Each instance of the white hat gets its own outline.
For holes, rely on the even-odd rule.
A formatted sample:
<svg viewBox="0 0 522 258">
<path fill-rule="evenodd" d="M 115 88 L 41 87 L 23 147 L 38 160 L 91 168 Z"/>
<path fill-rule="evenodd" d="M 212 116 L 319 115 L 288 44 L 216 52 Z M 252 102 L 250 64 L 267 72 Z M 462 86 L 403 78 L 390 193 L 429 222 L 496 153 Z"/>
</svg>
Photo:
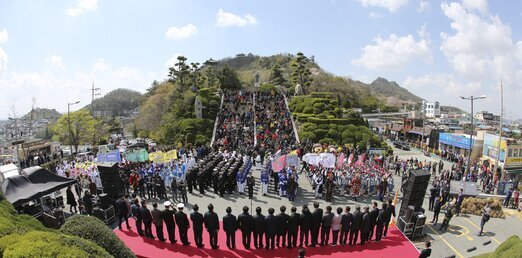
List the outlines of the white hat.
<svg viewBox="0 0 522 258">
<path fill-rule="evenodd" d="M 182 203 L 178 203 L 177 208 L 180 209 L 184 208 L 184 204 Z"/>
<path fill-rule="evenodd" d="M 170 206 L 173 204 L 169 201 L 165 201 L 164 204 L 165 207 Z"/>
</svg>

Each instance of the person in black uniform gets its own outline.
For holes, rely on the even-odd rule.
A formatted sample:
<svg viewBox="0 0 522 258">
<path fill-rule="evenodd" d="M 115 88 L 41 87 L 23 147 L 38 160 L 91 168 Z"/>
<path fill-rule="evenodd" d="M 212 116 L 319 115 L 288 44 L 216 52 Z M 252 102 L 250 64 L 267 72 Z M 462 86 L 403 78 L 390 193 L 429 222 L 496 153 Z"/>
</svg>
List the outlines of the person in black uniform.
<svg viewBox="0 0 522 258">
<path fill-rule="evenodd" d="M 351 208 L 348 206 L 346 206 L 345 211 L 346 212 L 342 215 L 341 224 L 340 243 L 342 245 L 346 245 L 348 237 L 348 235 L 350 231 L 351 224 L 353 217 L 351 213 L 350 212 Z"/>
<path fill-rule="evenodd" d="M 364 211 L 361 228 L 361 239 L 360 244 L 363 245 L 367 242 L 369 236 L 371 220 L 371 215 L 369 211 L 369 207 L 367 205 L 364 209 Z"/>
<path fill-rule="evenodd" d="M 133 216 L 135 220 L 135 224 L 139 235 L 142 236 L 144 236 L 143 229 L 142 225 L 143 223 L 140 211 L 140 205 L 138 199 L 136 198 L 131 206 L 132 212 L 132 216 Z"/>
<path fill-rule="evenodd" d="M 205 187 L 206 189 L 205 182 L 205 177 L 202 172 L 198 176 L 198 186 L 200 194 L 205 194 Z"/>
<path fill-rule="evenodd" d="M 174 177 L 172 180 L 171 184 L 171 188 L 173 201 L 178 202 L 178 185 L 177 178 Z"/>
<path fill-rule="evenodd" d="M 280 213 L 276 215 L 276 218 L 278 222 L 277 225 L 278 225 L 277 230 L 276 246 L 280 248 L 280 243 L 282 242 L 282 247 L 286 247 L 286 240 L 288 228 L 288 225 L 289 215 L 285 214 L 286 208 L 285 206 L 281 206 L 280 209 Z M 282 241 L 281 240 L 282 237 Z"/>
<path fill-rule="evenodd" d="M 387 214 L 387 220 L 385 224 L 384 225 L 384 231 L 383 235 L 385 239 L 386 238 L 388 229 L 388 227 L 392 218 L 392 216 L 395 217 L 396 215 L 395 211 L 395 207 L 393 204 L 391 199 L 388 199 L 387 211 L 386 216 Z"/>
<path fill-rule="evenodd" d="M 300 228 L 300 242 L 299 247 L 303 247 L 303 241 L 307 247 L 309 243 L 309 235 L 313 217 L 306 204 L 304 206 L 303 204 L 302 212 L 300 216 L 300 222 L 299 220 Z"/>
<path fill-rule="evenodd" d="M 152 175 L 149 175 L 146 180 L 147 191 L 148 199 L 156 198 L 155 197 L 154 185 L 154 181 Z"/>
<path fill-rule="evenodd" d="M 326 208 L 326 212 L 323 216 L 321 222 L 321 246 L 325 246 L 328 244 L 329 240 L 331 226 L 334 215 L 331 211 L 332 210 L 331 206 L 327 206 Z"/>
<path fill-rule="evenodd" d="M 420 258 L 425 258 L 430 257 L 432 252 L 431 247 L 431 243 L 428 239 L 425 244 L 426 248 L 421 251 L 419 257 Z"/>
<path fill-rule="evenodd" d="M 146 181 L 144 177 L 142 176 L 140 176 L 138 182 L 138 186 L 140 198 L 143 199 L 141 200 L 145 199 L 145 189 Z"/>
<path fill-rule="evenodd" d="M 190 218 L 192 222 L 192 226 L 194 235 L 194 239 L 195 243 L 198 248 L 203 248 L 204 246 L 203 242 L 202 241 L 202 234 L 204 219 L 202 214 L 198 212 L 199 210 L 199 206 L 195 203 L 193 207 L 193 212 L 190 214 Z"/>
<path fill-rule="evenodd" d="M 175 222 L 174 217 L 175 211 L 174 209 L 170 210 L 172 203 L 169 201 L 165 201 L 167 202 L 164 202 L 165 209 L 161 212 L 161 216 L 166 226 L 169 240 L 172 244 L 176 243 L 177 241 L 175 237 Z"/>
<path fill-rule="evenodd" d="M 226 243 L 228 248 L 230 249 L 234 249 L 236 248 L 235 241 L 235 234 L 238 227 L 236 216 L 230 213 L 232 212 L 231 207 L 227 207 L 226 210 L 227 214 L 223 217 L 223 230 L 225 231 L 226 235 Z"/>
<path fill-rule="evenodd" d="M 243 208 L 243 213 L 238 216 L 238 226 L 242 233 L 242 241 L 243 245 L 247 250 L 251 248 L 250 247 L 252 231 L 255 226 L 253 217 L 248 213 L 249 209 L 246 205 Z"/>
<path fill-rule="evenodd" d="M 224 197 L 225 192 L 226 190 L 227 178 L 223 171 L 220 173 L 219 182 L 219 191 L 220 197 Z"/>
<path fill-rule="evenodd" d="M 144 227 L 145 231 L 145 236 L 149 238 L 154 239 L 154 237 L 152 233 L 152 223 L 153 219 L 150 210 L 147 208 L 146 203 L 144 200 L 141 202 L 142 206 L 140 209 L 140 214 L 143 220 Z"/>
<path fill-rule="evenodd" d="M 382 237 L 384 228 L 384 224 L 386 223 L 388 219 L 387 210 L 387 205 L 386 203 L 382 203 L 382 208 L 379 212 L 377 220 L 376 235 L 376 241 L 380 241 Z"/>
<path fill-rule="evenodd" d="M 361 227 L 362 225 L 363 215 L 360 210 L 360 206 L 356 206 L 356 210 L 353 214 L 352 218 L 353 218 L 350 229 L 349 245 L 355 245 L 357 242 L 360 232 Z"/>
<path fill-rule="evenodd" d="M 253 234 L 254 236 L 254 246 L 257 248 L 263 248 L 263 235 L 265 231 L 265 217 L 262 213 L 262 211 L 261 207 L 257 207 L 256 210 L 256 215 L 253 216 L 254 222 Z"/>
<path fill-rule="evenodd" d="M 373 202 L 373 206 L 371 211 L 370 214 L 370 229 L 367 241 L 371 241 L 375 231 L 375 227 L 377 223 L 377 218 L 379 214 L 379 211 L 377 202 Z"/>
<path fill-rule="evenodd" d="M 129 213 L 128 207 L 125 201 L 124 196 L 125 195 L 120 195 L 120 197 L 116 202 L 115 204 L 118 216 L 119 223 L 118 226 L 121 231 L 122 229 L 121 225 L 122 221 L 122 217 L 124 219 L 127 227 L 127 229 L 131 229 L 131 228 L 128 222 L 128 217 L 127 217 Z"/>
<path fill-rule="evenodd" d="M 277 232 L 277 218 L 273 215 L 275 211 L 273 208 L 269 208 L 268 211 L 269 214 L 265 217 L 265 239 L 266 249 L 268 250 L 272 249 L 271 250 L 275 249 L 275 236 Z"/>
<path fill-rule="evenodd" d="M 190 241 L 189 243 L 188 238 L 187 232 L 190 227 L 189 222 L 187 216 L 183 211 L 184 207 L 184 203 L 179 203 L 177 206 L 178 210 L 175 215 L 175 219 L 178 226 L 179 233 L 180 237 L 180 239 L 183 245 L 186 246 L 190 245 Z"/>
<path fill-rule="evenodd" d="M 187 183 L 183 181 L 180 181 L 178 185 L 179 192 L 181 196 L 182 203 L 188 203 L 187 188 Z"/>
<path fill-rule="evenodd" d="M 186 176 L 186 184 L 188 188 L 188 192 L 192 194 L 194 182 L 195 180 L 194 175 L 194 171 L 192 170 L 188 170 Z"/>
<path fill-rule="evenodd" d="M 158 205 L 155 201 L 153 204 L 153 208 L 151 212 L 152 217 L 153 219 L 153 223 L 155 227 L 156 231 L 156 235 L 161 242 L 165 242 L 166 241 L 164 237 L 163 230 L 163 221 L 162 217 L 161 212 L 157 207 L 158 207 Z"/>
<path fill-rule="evenodd" d="M 322 219 L 323 215 L 323 211 L 320 207 L 319 209 L 319 203 L 314 201 L 314 205 L 313 203 L 315 209 L 313 213 L 312 214 L 311 235 L 311 246 L 314 247 L 318 244 L 319 229 L 320 229 Z"/>
<path fill-rule="evenodd" d="M 212 249 L 216 249 L 220 247 L 217 245 L 218 239 L 218 230 L 220 229 L 218 215 L 214 212 L 214 208 L 212 204 L 208 204 L 208 211 L 205 213 L 204 218 L 204 223 L 205 227 L 209 234 L 210 241 L 210 245 Z"/>
<path fill-rule="evenodd" d="M 254 188 L 255 184 L 255 178 L 250 174 L 247 179 L 248 192 L 249 198 L 250 199 L 254 198 L 253 197 Z"/>
<path fill-rule="evenodd" d="M 291 208 L 291 213 L 289 217 L 288 224 L 288 248 L 291 248 L 296 247 L 299 228 L 300 214 L 296 212 L 297 208 L 295 206 Z"/>
</svg>

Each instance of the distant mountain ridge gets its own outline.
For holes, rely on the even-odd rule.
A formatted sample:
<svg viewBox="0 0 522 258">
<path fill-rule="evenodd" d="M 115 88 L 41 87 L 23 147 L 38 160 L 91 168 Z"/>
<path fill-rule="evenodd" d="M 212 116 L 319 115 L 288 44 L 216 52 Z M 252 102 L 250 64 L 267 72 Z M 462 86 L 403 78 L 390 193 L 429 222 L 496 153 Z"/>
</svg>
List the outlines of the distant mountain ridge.
<svg viewBox="0 0 522 258">
<path fill-rule="evenodd" d="M 413 102 L 417 103 L 422 102 L 423 99 L 412 93 L 406 89 L 402 87 L 394 81 L 388 81 L 386 78 L 379 77 L 372 82 L 372 83 L 368 84 L 368 89 L 369 87 L 371 93 L 384 98 L 396 98 L 396 101 Z M 393 103 L 388 103 L 391 104 Z"/>
<path fill-rule="evenodd" d="M 54 109 L 42 108 L 34 108 L 34 109 L 26 114 L 22 117 L 21 116 L 21 120 L 28 121 L 33 120 L 40 120 L 44 119 L 49 121 L 50 122 L 55 122 L 61 115 L 59 112 Z"/>
</svg>

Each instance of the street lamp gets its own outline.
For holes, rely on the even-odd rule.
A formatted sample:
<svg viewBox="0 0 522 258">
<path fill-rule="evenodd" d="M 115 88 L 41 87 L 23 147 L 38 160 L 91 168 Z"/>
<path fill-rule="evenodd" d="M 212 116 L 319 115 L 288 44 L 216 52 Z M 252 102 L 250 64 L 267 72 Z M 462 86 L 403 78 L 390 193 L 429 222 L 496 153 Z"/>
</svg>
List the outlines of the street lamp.
<svg viewBox="0 0 522 258">
<path fill-rule="evenodd" d="M 474 96 L 466 97 L 460 96 L 461 99 L 466 100 L 470 100 L 471 104 L 471 120 L 470 139 L 470 145 L 468 155 L 466 171 L 466 175 L 470 173 L 471 161 L 471 155 L 473 148 L 472 143 L 473 145 L 474 125 L 474 119 L 473 112 L 474 100 L 483 99 L 487 97 L 484 95 L 481 96 L 476 97 Z"/>
<path fill-rule="evenodd" d="M 68 103 L 68 125 L 69 131 L 70 145 L 70 149 L 71 157 L 73 152 L 72 149 L 72 133 L 70 117 L 70 106 L 73 105 L 80 103 L 80 101 L 77 101 L 73 103 Z"/>
</svg>

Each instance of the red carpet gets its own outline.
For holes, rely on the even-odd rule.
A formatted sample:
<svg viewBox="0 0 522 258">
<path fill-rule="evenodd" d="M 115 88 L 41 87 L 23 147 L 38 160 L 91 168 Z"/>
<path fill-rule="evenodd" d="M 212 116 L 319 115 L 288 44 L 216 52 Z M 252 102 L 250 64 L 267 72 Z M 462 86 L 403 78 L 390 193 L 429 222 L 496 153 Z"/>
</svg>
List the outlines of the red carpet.
<svg viewBox="0 0 522 258">
<path fill-rule="evenodd" d="M 180 242 L 178 231 L 176 226 L 176 239 L 179 241 L 175 244 L 163 243 L 156 239 L 152 240 L 147 238 L 143 238 L 138 235 L 134 226 L 134 221 L 130 221 L 133 228 L 129 231 L 123 225 L 123 230 L 115 229 L 114 231 L 121 240 L 139 257 L 155 258 L 168 257 L 223 257 L 227 258 L 238 257 L 297 257 L 298 248 L 289 249 L 285 248 L 277 248 L 273 250 L 262 249 L 258 250 L 253 247 L 253 237 L 250 250 L 244 249 L 241 240 L 241 231 L 236 231 L 236 250 L 229 250 L 226 246 L 226 237 L 224 231 L 219 230 L 218 243 L 221 247 L 217 250 L 212 250 L 209 245 L 208 234 L 204 229 L 203 234 L 203 242 L 206 246 L 202 249 L 195 247 L 192 228 L 188 230 L 190 246 L 183 246 Z M 306 252 L 306 257 L 346 257 L 347 254 L 360 255 L 364 255 L 364 258 L 383 257 L 399 257 L 403 258 L 418 257 L 419 252 L 397 228 L 393 227 L 388 233 L 387 238 L 379 242 L 372 242 L 368 243 L 363 246 L 358 245 L 354 246 L 329 246 L 325 247 L 305 248 Z M 168 238 L 165 227 L 164 232 L 165 238 Z M 154 236 L 155 234 L 154 225 L 152 229 Z"/>
</svg>

